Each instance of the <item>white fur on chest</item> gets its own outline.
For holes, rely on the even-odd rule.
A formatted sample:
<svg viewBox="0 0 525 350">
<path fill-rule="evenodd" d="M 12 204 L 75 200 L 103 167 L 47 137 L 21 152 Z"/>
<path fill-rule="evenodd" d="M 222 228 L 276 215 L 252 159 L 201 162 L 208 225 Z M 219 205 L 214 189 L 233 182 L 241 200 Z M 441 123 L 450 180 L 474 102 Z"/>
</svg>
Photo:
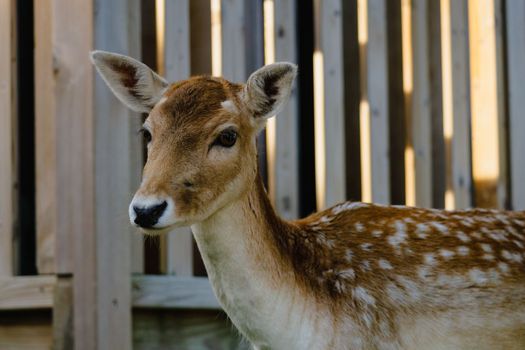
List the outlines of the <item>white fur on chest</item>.
<svg viewBox="0 0 525 350">
<path fill-rule="evenodd" d="M 199 227 L 193 227 L 195 236 L 202 253 L 210 281 L 219 301 L 234 324 L 257 348 L 286 349 L 321 349 L 326 347 L 324 343 L 328 338 L 318 336 L 330 331 L 330 324 L 327 313 L 320 312 L 312 300 L 305 299 L 300 290 L 294 289 L 290 283 L 269 282 L 271 271 L 263 271 L 240 239 L 233 242 L 223 239 L 219 242 L 206 236 L 212 232 L 202 232 Z M 233 227 L 222 227 L 221 234 L 228 235 Z M 231 234 L 233 240 L 236 234 Z"/>
</svg>

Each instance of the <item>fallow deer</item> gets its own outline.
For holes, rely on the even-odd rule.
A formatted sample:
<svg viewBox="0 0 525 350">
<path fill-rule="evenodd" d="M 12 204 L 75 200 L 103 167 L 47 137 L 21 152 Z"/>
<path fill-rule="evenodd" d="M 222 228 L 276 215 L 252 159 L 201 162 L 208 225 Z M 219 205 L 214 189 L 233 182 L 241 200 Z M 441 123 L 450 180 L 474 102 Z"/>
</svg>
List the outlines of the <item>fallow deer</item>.
<svg viewBox="0 0 525 350">
<path fill-rule="evenodd" d="M 149 114 L 143 126 L 148 152 L 142 182 L 129 207 L 130 221 L 150 234 L 160 234 L 178 226 L 191 226 L 217 298 L 237 328 L 258 349 L 525 349 L 525 213 L 479 209 L 451 211 L 345 202 L 297 221 L 285 221 L 276 214 L 269 201 L 258 171 L 256 137 L 268 118 L 277 114 L 290 95 L 297 68 L 289 63 L 270 64 L 254 72 L 243 85 L 215 77 L 201 76 L 170 84 L 143 64 L 130 57 L 95 50 L 91 60 L 116 97 L 133 110 Z"/>
</svg>

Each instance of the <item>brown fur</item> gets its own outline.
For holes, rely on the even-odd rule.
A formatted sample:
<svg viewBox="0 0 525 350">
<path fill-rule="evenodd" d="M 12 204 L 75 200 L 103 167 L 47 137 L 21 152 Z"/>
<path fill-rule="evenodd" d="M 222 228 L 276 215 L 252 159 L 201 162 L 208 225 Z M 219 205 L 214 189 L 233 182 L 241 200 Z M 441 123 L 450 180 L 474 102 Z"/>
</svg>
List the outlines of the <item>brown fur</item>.
<svg viewBox="0 0 525 350">
<path fill-rule="evenodd" d="M 234 255 L 237 249 L 245 249 L 237 255 L 250 258 L 239 280 L 244 282 L 253 273 L 260 277 L 268 290 L 290 291 L 292 302 L 312 301 L 317 314 L 313 322 L 317 332 L 324 332 L 328 321 L 331 340 L 323 343 L 324 348 L 414 348 L 419 344 L 448 343 L 447 335 L 454 334 L 455 347 L 462 347 L 479 334 L 488 348 L 504 348 L 499 333 L 515 336 L 505 347 L 525 345 L 525 213 L 482 209 L 450 211 L 357 203 L 343 203 L 300 220 L 287 222 L 278 217 L 269 201 L 257 169 L 256 135 L 264 124 L 264 117 L 275 112 L 275 104 L 283 104 L 282 86 L 290 84 L 295 74 L 294 66 L 268 68 L 245 85 L 233 84 L 221 78 L 197 77 L 170 85 L 147 119 L 144 126 L 152 133 L 142 184 L 137 193 L 146 196 L 167 196 L 173 200 L 178 225 L 195 225 L 201 232 L 196 237 L 209 268 L 221 264 L 233 266 L 224 254 Z M 230 281 L 233 277 L 218 268 L 213 270 L 216 293 L 228 312 L 235 311 L 237 326 L 251 339 L 266 344 L 260 325 L 242 324 L 245 310 L 238 299 L 228 297 L 228 287 L 221 283 L 222 279 Z M 231 245 L 226 232 L 207 233 L 219 224 L 231 229 L 217 213 L 229 210 L 244 219 L 231 217 L 232 225 L 243 224 L 244 236 L 236 236 L 239 247 Z M 225 127 L 234 128 L 238 134 L 237 144 L 230 148 L 216 147 L 213 141 Z M 465 317 L 464 321 L 457 323 L 449 321 L 455 317 Z M 260 305 L 253 304 L 254 309 L 266 310 Z M 233 108 L 223 108 L 227 100 Z M 429 334 L 418 334 L 418 327 Z M 264 297 L 247 303 L 265 301 Z M 349 346 L 349 338 L 358 339 Z"/>
</svg>

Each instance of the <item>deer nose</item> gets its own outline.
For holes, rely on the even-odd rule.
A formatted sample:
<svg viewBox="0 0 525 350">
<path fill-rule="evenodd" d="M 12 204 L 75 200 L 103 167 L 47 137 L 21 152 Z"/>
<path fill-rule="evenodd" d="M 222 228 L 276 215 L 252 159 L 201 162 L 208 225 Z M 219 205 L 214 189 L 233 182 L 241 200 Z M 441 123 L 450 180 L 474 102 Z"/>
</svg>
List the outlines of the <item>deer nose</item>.
<svg viewBox="0 0 525 350">
<path fill-rule="evenodd" d="M 167 202 L 163 201 L 162 203 L 155 205 L 144 207 L 133 206 L 133 209 L 136 215 L 134 222 L 139 226 L 145 228 L 151 228 L 157 223 L 159 218 L 161 217 L 165 210 L 167 206 Z"/>
</svg>

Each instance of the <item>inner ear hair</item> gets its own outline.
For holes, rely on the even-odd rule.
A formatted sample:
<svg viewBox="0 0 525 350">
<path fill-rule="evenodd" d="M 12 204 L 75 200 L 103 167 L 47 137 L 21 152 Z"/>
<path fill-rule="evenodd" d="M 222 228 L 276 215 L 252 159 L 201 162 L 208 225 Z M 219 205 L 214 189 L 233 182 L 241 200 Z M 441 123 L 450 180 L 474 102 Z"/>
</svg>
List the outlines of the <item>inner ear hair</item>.
<svg viewBox="0 0 525 350">
<path fill-rule="evenodd" d="M 93 51 L 91 54 L 92 61 L 105 82 L 115 95 L 119 99 L 130 108 L 136 111 L 141 112 L 148 113 L 160 99 L 168 84 L 165 80 L 144 64 L 130 57 L 114 53 L 101 51 Z"/>
<path fill-rule="evenodd" d="M 246 85 L 246 101 L 255 118 L 267 118 L 278 113 L 287 100 L 291 92 L 292 84 L 297 72 L 297 66 L 287 62 L 281 62 L 268 65 L 258 70 L 251 75 Z"/>
</svg>

